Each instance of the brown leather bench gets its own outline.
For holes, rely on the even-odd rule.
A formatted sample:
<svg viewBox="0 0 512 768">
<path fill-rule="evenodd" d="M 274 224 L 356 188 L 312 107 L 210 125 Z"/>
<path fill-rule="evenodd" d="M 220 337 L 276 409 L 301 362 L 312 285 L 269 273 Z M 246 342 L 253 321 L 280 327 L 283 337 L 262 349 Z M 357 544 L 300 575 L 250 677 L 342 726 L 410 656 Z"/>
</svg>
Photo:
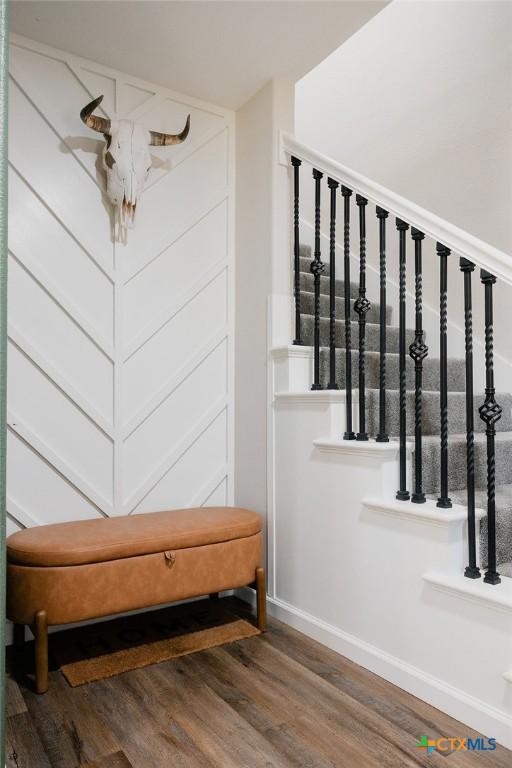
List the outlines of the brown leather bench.
<svg viewBox="0 0 512 768">
<path fill-rule="evenodd" d="M 265 577 L 262 561 L 261 518 L 255 513 L 241 508 L 218 507 L 212 508 L 185 509 L 104 519 L 95 519 L 35 527 L 12 534 L 7 541 L 7 617 L 14 623 L 15 645 L 24 642 L 25 625 L 30 625 L 35 637 L 36 691 L 43 694 L 48 688 L 48 626 L 66 624 L 210 594 L 251 584 L 257 589 L 258 627 L 263 630 L 266 624 Z"/>
</svg>

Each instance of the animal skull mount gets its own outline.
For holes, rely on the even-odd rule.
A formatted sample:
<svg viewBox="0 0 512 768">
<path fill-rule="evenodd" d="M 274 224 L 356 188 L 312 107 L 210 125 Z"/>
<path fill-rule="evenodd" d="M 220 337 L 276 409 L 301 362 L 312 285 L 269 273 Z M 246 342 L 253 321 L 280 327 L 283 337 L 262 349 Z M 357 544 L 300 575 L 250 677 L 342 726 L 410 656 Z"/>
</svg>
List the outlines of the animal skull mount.
<svg viewBox="0 0 512 768">
<path fill-rule="evenodd" d="M 116 210 L 120 227 L 124 229 L 133 227 L 134 223 L 137 203 L 142 192 L 151 166 L 150 146 L 169 146 L 179 144 L 187 138 L 190 127 L 190 116 L 189 114 L 184 128 L 180 134 L 170 134 L 147 130 L 141 125 L 129 120 L 111 120 L 92 114 L 103 100 L 103 94 L 85 106 L 80 113 L 81 120 L 90 128 L 104 135 L 106 142 L 103 152 L 103 163 L 107 177 L 107 194 Z"/>
</svg>

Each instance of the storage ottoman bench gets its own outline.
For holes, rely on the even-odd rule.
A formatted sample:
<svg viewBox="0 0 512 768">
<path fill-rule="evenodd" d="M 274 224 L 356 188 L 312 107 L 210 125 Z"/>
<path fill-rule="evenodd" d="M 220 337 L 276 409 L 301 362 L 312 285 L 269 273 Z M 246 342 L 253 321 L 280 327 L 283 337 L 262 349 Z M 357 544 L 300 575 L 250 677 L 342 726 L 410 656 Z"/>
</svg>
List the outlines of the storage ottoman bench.
<svg viewBox="0 0 512 768">
<path fill-rule="evenodd" d="M 261 518 L 255 513 L 244 509 L 229 507 L 185 509 L 104 519 L 85 520 L 30 528 L 11 535 L 7 541 L 7 618 L 14 622 L 15 645 L 24 641 L 24 625 L 30 625 L 35 637 L 36 691 L 43 694 L 48 688 L 48 626 L 67 624 L 209 594 L 213 596 L 224 590 L 250 585 L 257 589 L 258 627 L 263 630 L 266 624 L 265 577 L 262 561 Z"/>
</svg>

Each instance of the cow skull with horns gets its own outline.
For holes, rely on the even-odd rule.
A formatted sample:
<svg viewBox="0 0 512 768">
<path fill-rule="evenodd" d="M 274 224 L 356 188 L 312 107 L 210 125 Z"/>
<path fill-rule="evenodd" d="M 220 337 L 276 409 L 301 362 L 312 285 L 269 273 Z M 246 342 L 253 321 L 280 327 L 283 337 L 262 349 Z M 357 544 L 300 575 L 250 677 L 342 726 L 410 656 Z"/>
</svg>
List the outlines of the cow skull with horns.
<svg viewBox="0 0 512 768">
<path fill-rule="evenodd" d="M 107 195 L 118 213 L 119 223 L 122 228 L 133 226 L 137 202 L 143 190 L 151 165 L 150 146 L 167 146 L 179 144 L 187 138 L 190 127 L 190 116 L 189 114 L 184 128 L 180 134 L 172 134 L 150 131 L 135 122 L 123 119 L 112 120 L 92 114 L 104 99 L 102 95 L 85 106 L 80 113 L 81 120 L 90 128 L 104 135 L 106 142 L 103 153 L 103 162 L 107 177 Z"/>
</svg>

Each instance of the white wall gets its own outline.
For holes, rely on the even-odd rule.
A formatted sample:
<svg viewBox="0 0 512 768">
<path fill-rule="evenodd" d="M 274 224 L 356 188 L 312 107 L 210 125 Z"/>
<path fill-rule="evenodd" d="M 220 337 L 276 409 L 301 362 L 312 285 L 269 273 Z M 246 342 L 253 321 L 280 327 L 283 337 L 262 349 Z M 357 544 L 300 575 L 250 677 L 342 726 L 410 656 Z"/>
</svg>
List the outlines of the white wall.
<svg viewBox="0 0 512 768">
<path fill-rule="evenodd" d="M 269 556 L 274 559 L 274 582 L 268 606 L 271 614 L 488 737 L 496 737 L 501 744 L 512 748 L 512 580 L 504 577 L 500 586 L 491 586 L 462 576 L 467 556 L 466 509 L 437 510 L 434 500 L 424 505 L 394 501 L 398 472 L 398 443 L 361 443 L 340 440 L 345 424 L 344 391 L 298 392 L 294 382 L 287 394 L 281 378 L 280 394 L 274 400 L 276 476 L 275 480 L 274 547 Z M 285 355 L 279 354 L 276 364 L 295 368 L 294 349 Z"/>
<path fill-rule="evenodd" d="M 271 458 L 272 441 L 268 442 L 268 350 L 270 343 L 270 315 L 274 310 L 285 327 L 284 336 L 288 339 L 289 327 L 288 316 L 290 280 L 288 172 L 277 164 L 279 130 L 293 130 L 294 94 L 293 83 L 276 79 L 270 82 L 236 113 L 237 140 L 236 161 L 237 183 L 236 358 L 236 414 L 235 497 L 237 504 L 251 508 L 266 516 L 268 495 L 267 468 Z M 280 302 L 270 300 L 274 293 L 284 295 L 284 313 L 280 313 Z"/>
<path fill-rule="evenodd" d="M 509 222 L 512 205 L 512 142 L 509 137 L 512 123 L 512 4 L 505 2 L 392 2 L 337 50 L 296 85 L 296 138 L 379 182 L 506 252 L 512 252 L 512 229 Z"/>
<path fill-rule="evenodd" d="M 36 524 L 196 505 L 233 502 L 233 337 L 234 307 L 233 238 L 234 114 L 15 36 L 11 48 L 10 122 L 8 515 L 9 531 Z M 125 244 L 112 241 L 110 204 L 104 198 L 104 179 L 98 158 L 103 139 L 86 128 L 78 118 L 81 107 L 102 92 L 106 115 L 124 114 L 155 130 L 180 130 L 187 113 L 191 113 L 190 138 L 178 148 L 154 148 L 152 169 L 135 226 Z"/>
<path fill-rule="evenodd" d="M 296 85 L 296 136 L 300 140 L 492 244 L 512 254 L 512 229 L 509 222 L 512 205 L 512 4 L 496 2 L 393 2 Z M 512 342 L 508 329 L 512 289 L 499 281 L 495 289 L 495 339 L 496 387 L 503 392 L 512 390 Z M 427 240 L 424 245 L 424 309 L 430 353 L 436 355 L 438 346 L 439 268 L 434 243 Z M 457 253 L 449 260 L 449 355 L 463 356 L 463 283 Z M 483 391 L 484 355 L 483 291 L 477 270 L 474 276 L 474 330 L 476 345 L 476 386 Z M 369 299 L 378 300 L 378 228 L 373 204 L 367 210 L 369 281 Z M 388 276 L 397 284 L 398 240 L 393 218 L 388 219 Z M 310 169 L 303 170 L 302 214 L 307 222 L 313 222 L 313 186 Z M 408 238 L 409 325 L 413 325 L 413 242 Z M 357 211 L 353 200 L 352 253 L 357 254 Z M 324 184 L 322 230 L 328 232 L 327 188 Z M 388 284 L 388 302 L 396 307 L 399 293 Z"/>
</svg>

